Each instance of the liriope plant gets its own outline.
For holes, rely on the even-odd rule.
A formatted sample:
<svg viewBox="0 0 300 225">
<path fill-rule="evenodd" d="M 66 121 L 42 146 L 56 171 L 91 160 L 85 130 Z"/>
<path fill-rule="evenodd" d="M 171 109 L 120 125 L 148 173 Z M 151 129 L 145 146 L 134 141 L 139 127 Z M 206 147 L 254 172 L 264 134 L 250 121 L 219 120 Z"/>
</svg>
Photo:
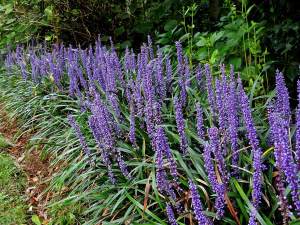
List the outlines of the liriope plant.
<svg viewBox="0 0 300 225">
<path fill-rule="evenodd" d="M 208 64 L 192 67 L 183 52 L 181 42 L 176 42 L 177 58 L 173 61 L 158 48 L 155 53 L 150 38 L 137 55 L 132 50 L 126 49 L 124 57 L 120 58 L 112 45 L 106 48 L 98 39 L 94 47 L 83 49 L 54 45 L 52 49 L 30 47 L 26 49 L 19 46 L 16 51 L 8 54 L 5 62 L 7 71 L 2 77 L 2 85 L 8 102 L 8 108 L 25 119 L 24 128 L 34 127 L 37 132 L 35 140 L 45 144 L 47 151 L 52 154 L 55 165 L 63 164 L 62 169 L 54 178 L 51 186 L 52 190 L 60 191 L 61 197 L 55 197 L 49 206 L 54 212 L 65 207 L 80 217 L 77 223 L 94 224 L 194 224 L 272 224 L 297 222 L 300 200 L 299 155 L 299 109 L 295 111 L 296 121 L 290 108 L 288 92 L 282 73 L 277 72 L 275 98 L 272 102 L 273 95 L 252 99 L 245 93 L 241 79 L 231 66 L 228 75 L 224 65 L 220 65 L 219 72 Z M 13 73 L 20 73 L 22 80 L 15 77 Z"/>
</svg>

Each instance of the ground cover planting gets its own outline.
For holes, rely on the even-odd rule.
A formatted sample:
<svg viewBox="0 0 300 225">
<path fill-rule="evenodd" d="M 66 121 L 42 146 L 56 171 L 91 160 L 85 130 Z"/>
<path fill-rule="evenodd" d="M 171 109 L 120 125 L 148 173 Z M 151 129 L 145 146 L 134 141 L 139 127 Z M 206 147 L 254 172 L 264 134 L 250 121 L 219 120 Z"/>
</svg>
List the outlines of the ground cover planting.
<svg viewBox="0 0 300 225">
<path fill-rule="evenodd" d="M 139 52 L 127 48 L 124 52 L 117 52 L 112 41 L 110 46 L 103 45 L 99 39 L 93 46 L 83 49 L 56 44 L 50 47 L 44 45 L 20 46 L 6 55 L 5 64 L 1 71 L 0 84 L 1 101 L 5 103 L 5 109 L 21 121 L 23 131 L 31 130 L 34 134 L 29 145 L 41 151 L 41 156 L 50 157 L 52 176 L 49 187 L 43 193 L 51 195 L 47 208 L 47 214 L 39 215 L 40 220 L 52 224 L 247 224 L 299 224 L 300 202 L 300 81 L 298 81 L 298 105 L 295 109 L 290 106 L 289 91 L 285 84 L 285 77 L 280 71 L 276 72 L 276 88 L 268 95 L 253 95 L 256 83 L 245 91 L 241 77 L 232 65 L 220 65 L 198 64 L 190 60 L 184 52 L 180 41 L 175 43 L 176 55 L 165 54 L 160 47 L 155 47 L 150 38 L 142 45 Z"/>
</svg>

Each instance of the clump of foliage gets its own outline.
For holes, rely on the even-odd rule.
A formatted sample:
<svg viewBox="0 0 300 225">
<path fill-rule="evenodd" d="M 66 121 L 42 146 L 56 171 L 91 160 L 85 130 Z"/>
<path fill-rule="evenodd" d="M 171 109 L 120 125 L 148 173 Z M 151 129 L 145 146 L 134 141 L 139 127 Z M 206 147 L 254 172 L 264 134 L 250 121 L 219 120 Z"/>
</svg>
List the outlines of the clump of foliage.
<svg viewBox="0 0 300 225">
<path fill-rule="evenodd" d="M 299 109 L 291 111 L 289 97 L 282 72 L 277 71 L 275 96 L 248 96 L 244 90 L 241 78 L 231 65 L 227 72 L 225 65 L 221 64 L 218 70 L 208 64 L 194 66 L 183 52 L 181 42 L 176 42 L 177 59 L 173 61 L 159 49 L 154 50 L 152 42 L 148 37 L 148 43 L 143 45 L 137 55 L 131 49 L 126 49 L 124 57 L 120 59 L 113 45 L 109 48 L 97 41 L 94 48 L 80 49 L 56 45 L 49 51 L 44 48 L 31 46 L 27 49 L 20 47 L 6 57 L 7 75 L 2 76 L 2 90 L 9 100 L 8 108 L 21 115 L 26 122 L 24 128 L 34 126 L 39 131 L 33 143 L 42 143 L 47 151 L 54 157 L 53 165 L 63 165 L 63 169 L 53 179 L 51 190 L 64 194 L 62 199 L 56 199 L 49 206 L 54 215 L 61 215 L 60 223 L 74 223 L 74 218 L 80 218 L 87 224 L 102 223 L 139 224 L 190 224 L 196 221 L 200 224 L 274 224 L 278 221 L 297 223 L 297 216 L 300 211 L 299 144 Z"/>
<path fill-rule="evenodd" d="M 205 20 L 209 17 L 205 12 L 208 12 L 214 1 L 209 1 L 208 6 L 204 9 L 205 4 L 196 3 L 185 8 L 182 13 L 182 18 L 180 23 L 167 23 L 164 32 L 158 32 L 157 37 L 157 43 L 163 45 L 165 52 L 175 52 L 175 48 L 171 46 L 174 41 L 179 39 L 183 44 L 185 50 L 189 57 L 190 61 L 215 64 L 216 63 L 232 64 L 241 71 L 241 76 L 245 82 L 245 88 L 255 86 L 254 95 L 259 95 L 266 94 L 274 88 L 275 84 L 275 71 L 278 67 L 287 74 L 287 84 L 291 91 L 293 98 L 295 99 L 296 81 L 298 70 L 299 58 L 297 53 L 299 52 L 299 26 L 298 22 L 299 14 L 299 4 L 291 1 L 232 1 L 228 0 L 218 4 L 223 7 L 214 23 Z M 199 17 L 201 17 L 207 22 L 199 25 Z M 218 7 L 214 5 L 216 12 Z M 292 102 L 294 106 L 297 102 Z"/>
</svg>

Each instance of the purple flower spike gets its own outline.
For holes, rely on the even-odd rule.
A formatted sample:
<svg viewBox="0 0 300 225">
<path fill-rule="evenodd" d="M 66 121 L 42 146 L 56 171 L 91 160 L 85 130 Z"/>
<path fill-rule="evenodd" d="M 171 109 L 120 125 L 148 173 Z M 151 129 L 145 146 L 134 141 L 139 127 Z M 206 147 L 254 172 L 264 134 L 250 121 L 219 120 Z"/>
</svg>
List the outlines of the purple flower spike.
<svg viewBox="0 0 300 225">
<path fill-rule="evenodd" d="M 150 35 L 148 35 L 148 47 L 151 61 L 153 58 L 154 60 L 154 53 L 152 44 L 152 40 Z"/>
<path fill-rule="evenodd" d="M 166 137 L 164 131 L 163 127 L 159 127 L 158 126 L 155 140 L 156 142 L 156 150 L 160 153 L 165 154 L 167 159 L 169 163 L 169 168 L 175 182 L 179 181 L 178 180 L 178 175 L 176 163 L 173 156 L 170 148 Z"/>
<path fill-rule="evenodd" d="M 239 155 L 238 152 L 238 130 L 239 122 L 237 108 L 237 104 L 236 83 L 234 77 L 233 70 L 231 73 L 229 89 L 229 93 L 227 105 L 228 125 L 230 141 L 231 145 L 232 159 L 232 166 L 234 167 L 238 166 Z M 235 173 L 237 172 L 237 168 L 234 168 Z"/>
<path fill-rule="evenodd" d="M 169 223 L 171 224 L 169 225 L 178 225 L 176 221 L 176 220 L 172 207 L 168 204 L 167 203 L 166 209 Z"/>
<path fill-rule="evenodd" d="M 215 202 L 215 207 L 217 211 L 217 219 L 219 219 L 223 216 L 224 212 L 225 200 L 224 201 L 225 188 L 223 184 L 219 184 L 217 178 L 213 161 L 212 156 L 211 146 L 207 144 L 208 145 L 205 145 L 203 154 L 205 170 L 206 170 L 208 177 L 208 179 L 211 185 L 214 192 L 217 196 Z"/>
<path fill-rule="evenodd" d="M 130 107 L 130 124 L 129 139 L 131 143 L 135 145 L 136 143 L 135 128 L 135 112 L 133 104 L 131 104 Z"/>
<path fill-rule="evenodd" d="M 298 172 L 300 172 L 300 80 L 298 80 L 297 83 L 298 100 L 298 105 L 296 113 L 296 160 L 298 167 Z"/>
<path fill-rule="evenodd" d="M 180 42 L 178 41 L 176 42 L 175 42 L 177 53 L 177 58 L 178 62 L 177 66 L 177 70 L 180 77 L 183 77 L 184 73 L 184 67 L 183 52 L 182 46 Z"/>
<path fill-rule="evenodd" d="M 211 151 L 212 151 L 217 162 L 217 165 L 222 178 L 223 183 L 227 183 L 229 179 L 228 174 L 226 168 L 225 162 L 223 154 L 221 150 L 221 144 L 219 138 L 219 132 L 217 128 L 215 127 L 208 129 L 208 133 L 210 140 L 210 145 Z"/>
<path fill-rule="evenodd" d="M 206 84 L 208 96 L 208 100 L 212 114 L 213 117 L 215 117 L 216 113 L 216 104 L 214 92 L 211 71 L 209 64 L 205 64 L 205 68 Z"/>
<path fill-rule="evenodd" d="M 196 126 L 197 128 L 197 134 L 199 138 L 204 139 L 205 132 L 204 131 L 203 116 L 202 108 L 201 107 L 199 103 L 196 103 L 196 108 L 197 116 L 196 114 L 197 120 Z"/>
<path fill-rule="evenodd" d="M 289 122 L 291 114 L 290 108 L 289 97 L 288 91 L 286 86 L 285 85 L 284 77 L 282 73 L 277 70 L 276 73 L 276 97 L 277 95 L 276 102 L 276 108 L 277 112 L 282 113 L 284 113 L 283 114 L 287 121 L 287 127 L 289 124 Z"/>
<path fill-rule="evenodd" d="M 124 67 L 126 72 L 128 72 L 130 69 L 130 52 L 128 48 L 129 47 L 126 47 L 124 59 Z"/>
<path fill-rule="evenodd" d="M 161 148 L 157 148 L 159 149 L 156 149 L 156 156 L 155 160 L 156 164 L 156 184 L 159 191 L 162 192 L 167 188 L 167 184 L 168 184 L 166 172 L 165 172 L 163 164 L 163 153 Z"/>
<path fill-rule="evenodd" d="M 183 154 L 186 154 L 188 149 L 188 145 L 187 140 L 185 133 L 185 123 L 182 111 L 182 106 L 180 101 L 176 96 L 174 99 L 175 113 L 175 117 L 177 126 L 178 134 L 179 132 L 180 142 L 180 149 Z"/>
<path fill-rule="evenodd" d="M 247 96 L 243 88 L 240 78 L 238 80 L 239 85 L 238 89 L 239 89 L 240 102 L 243 118 L 247 133 L 247 136 L 251 146 L 253 154 L 253 170 L 254 168 L 253 177 L 253 182 L 252 199 L 252 203 L 256 210 L 259 206 L 261 199 L 261 194 L 262 196 L 261 189 L 262 170 L 261 153 L 261 149 L 259 146 L 259 142 L 251 113 L 251 110 L 249 101 Z M 253 213 L 252 211 L 250 221 L 252 221 L 255 216 L 255 215 L 254 211 Z"/>
<path fill-rule="evenodd" d="M 156 166 L 156 183 L 157 187 L 160 192 L 164 192 L 170 196 L 171 198 L 175 200 L 176 199 L 176 195 L 174 191 L 171 187 L 169 181 L 168 182 L 166 171 L 165 171 L 163 158 L 164 150 L 162 145 L 159 144 L 161 143 L 157 143 L 155 144 L 156 156 L 156 160 L 155 158 Z"/>
<path fill-rule="evenodd" d="M 281 214 L 283 218 L 282 224 L 284 225 L 288 225 L 289 218 L 290 212 L 290 207 L 288 203 L 287 199 L 285 195 L 285 189 L 283 181 L 283 174 L 281 170 L 279 170 L 279 173 L 277 177 L 276 178 L 276 186 L 279 193 L 279 194 L 278 198 L 280 202 L 280 206 L 279 210 L 281 211 Z"/>
<path fill-rule="evenodd" d="M 123 175 L 129 179 L 131 179 L 132 178 L 128 171 L 127 165 L 126 165 L 125 161 L 124 161 L 120 151 L 117 150 L 116 152 L 117 156 L 117 161 L 120 169 Z"/>
<path fill-rule="evenodd" d="M 280 116 L 274 109 L 273 112 L 269 112 L 269 119 L 271 130 L 272 139 L 275 148 L 274 153 L 276 161 L 276 167 L 284 172 L 286 180 L 289 185 L 291 189 L 291 193 L 293 202 L 295 206 L 296 210 L 300 216 L 300 187 L 299 189 L 300 184 L 299 179 L 297 176 L 297 167 L 293 160 L 293 156 L 291 150 L 289 146 L 289 134 L 285 119 L 281 118 L 281 114 Z"/>
<path fill-rule="evenodd" d="M 81 131 L 79 126 L 76 122 L 74 117 L 72 115 L 68 115 L 68 120 L 73 129 L 75 130 L 77 137 L 78 138 L 83 149 L 85 154 L 88 156 L 90 155 L 90 151 L 88 147 L 84 137 Z"/>
<path fill-rule="evenodd" d="M 98 127 L 94 116 L 91 116 L 89 119 L 89 126 L 92 132 L 97 144 L 100 149 L 101 153 L 101 156 L 102 160 L 108 171 L 108 175 L 110 180 L 112 184 L 115 184 L 116 182 L 112 169 L 112 166 L 111 161 L 108 154 L 105 149 L 104 145 L 101 142 L 101 132 Z"/>
<path fill-rule="evenodd" d="M 216 79 L 215 83 L 216 89 L 216 104 L 218 112 L 219 128 L 223 131 L 225 131 L 226 125 L 226 120 L 225 109 L 225 105 L 223 101 L 223 96 L 221 83 L 219 79 Z"/>
<path fill-rule="evenodd" d="M 156 74 L 157 92 L 159 97 L 161 101 L 163 101 L 166 95 L 166 86 L 163 74 L 163 58 L 161 49 L 158 49 L 157 53 L 156 66 Z"/>
<path fill-rule="evenodd" d="M 155 125 L 156 127 L 155 119 L 156 119 L 154 110 L 155 108 L 155 95 L 153 86 L 152 75 L 153 71 L 152 64 L 151 62 L 147 67 L 145 72 L 145 76 L 143 80 L 143 86 L 145 101 L 146 101 L 144 110 L 145 116 L 145 120 L 146 124 L 147 132 L 152 141 L 153 139 L 154 141 L 155 131 Z"/>
<path fill-rule="evenodd" d="M 251 212 L 248 225 L 257 225 L 256 218 L 255 220 L 256 216 L 257 213 L 255 209 Z"/>
<path fill-rule="evenodd" d="M 134 86 L 135 87 L 133 95 L 135 104 L 135 106 L 137 117 L 142 117 L 144 113 L 143 114 L 144 110 L 144 107 L 143 98 L 141 94 L 141 85 L 137 80 Z"/>
<path fill-rule="evenodd" d="M 208 225 L 213 224 L 209 220 L 203 213 L 203 209 L 199 194 L 198 193 L 196 185 L 190 180 L 189 181 L 189 188 L 191 192 L 192 202 L 194 213 L 199 225 Z"/>
<path fill-rule="evenodd" d="M 223 98 L 225 99 L 228 94 L 229 90 L 229 88 L 226 75 L 225 66 L 223 63 L 221 66 L 220 64 L 221 78 L 222 94 Z M 233 66 L 231 64 L 231 70 L 233 70 Z"/>
</svg>

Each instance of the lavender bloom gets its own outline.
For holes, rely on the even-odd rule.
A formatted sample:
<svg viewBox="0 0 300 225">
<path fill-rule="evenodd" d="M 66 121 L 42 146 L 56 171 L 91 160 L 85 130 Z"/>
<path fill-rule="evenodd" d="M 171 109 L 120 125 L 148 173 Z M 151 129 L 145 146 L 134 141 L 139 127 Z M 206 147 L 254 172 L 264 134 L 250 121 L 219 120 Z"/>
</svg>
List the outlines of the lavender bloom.
<svg viewBox="0 0 300 225">
<path fill-rule="evenodd" d="M 248 225 L 257 225 L 257 223 L 255 219 L 257 212 L 254 208 L 251 212 Z"/>
<path fill-rule="evenodd" d="M 120 111 L 118 99 L 116 94 L 112 93 L 110 93 L 109 95 L 108 93 L 108 98 L 113 109 L 117 118 L 118 118 L 120 121 L 122 117 L 121 115 L 121 111 Z"/>
<path fill-rule="evenodd" d="M 149 52 L 147 47 L 145 46 L 144 45 L 141 49 L 141 57 L 140 64 L 141 70 L 140 68 L 141 72 L 140 75 L 139 80 L 142 80 L 144 77 L 146 73 L 147 68 L 149 60 L 148 52 Z"/>
<path fill-rule="evenodd" d="M 161 108 L 162 107 L 160 102 L 156 101 L 154 101 L 153 106 L 153 122 L 155 126 L 159 126 L 158 125 L 162 124 Z"/>
<path fill-rule="evenodd" d="M 155 137 L 156 145 L 156 150 L 161 153 L 166 155 L 166 157 L 169 163 L 169 168 L 175 182 L 179 181 L 178 180 L 178 175 L 176 163 L 173 156 L 170 148 L 166 137 L 164 131 L 163 127 L 158 127 L 156 133 L 156 139 Z"/>
<path fill-rule="evenodd" d="M 135 113 L 133 104 L 130 104 L 130 124 L 129 139 L 130 140 L 132 144 L 136 144 L 135 129 Z"/>
<path fill-rule="evenodd" d="M 296 160 L 298 167 L 298 172 L 300 172 L 300 80 L 298 80 L 297 83 L 298 100 L 298 107 L 296 111 Z"/>
<path fill-rule="evenodd" d="M 19 65 L 21 70 L 22 77 L 25 81 L 27 79 L 26 62 L 24 55 L 24 51 L 23 47 L 21 47 L 18 45 L 16 49 L 16 61 L 18 65 Z"/>
<path fill-rule="evenodd" d="M 156 156 L 155 160 L 156 166 L 156 181 L 157 187 L 160 192 L 163 192 L 167 187 L 168 182 L 167 180 L 167 176 L 163 166 L 163 150 L 160 148 L 156 148 Z"/>
<path fill-rule="evenodd" d="M 180 96 L 181 104 L 184 105 L 185 105 L 187 96 L 186 89 L 185 69 L 185 62 L 184 62 L 182 46 L 180 42 L 175 42 L 176 47 L 177 51 L 177 59 L 178 63 L 177 66 L 177 70 L 179 78 L 178 77 L 178 82 L 180 89 Z"/>
<path fill-rule="evenodd" d="M 283 180 L 283 176 L 282 171 L 279 170 L 279 173 L 277 177 L 276 178 L 276 183 L 277 189 L 279 193 L 279 197 L 278 195 L 280 207 L 279 209 L 283 218 L 283 225 L 288 225 L 290 211 L 289 209 L 290 207 L 288 203 L 287 199 L 285 195 L 285 190 Z"/>
<path fill-rule="evenodd" d="M 283 74 L 277 70 L 276 73 L 276 97 L 277 95 L 276 102 L 276 108 L 278 112 L 283 113 L 284 116 L 287 120 L 287 127 L 289 124 L 289 122 L 291 114 L 290 108 L 289 97 L 288 91 L 285 85 Z"/>
<path fill-rule="evenodd" d="M 208 145 L 205 145 L 203 154 L 204 162 L 205 169 L 208 175 L 208 179 L 211 185 L 213 190 L 216 194 L 217 196 L 215 202 L 215 207 L 217 211 L 217 217 L 218 219 L 222 217 L 224 213 L 225 199 L 224 201 L 225 188 L 223 184 L 219 184 L 217 178 L 215 171 L 214 164 L 213 165 L 211 146 L 207 144 Z"/>
<path fill-rule="evenodd" d="M 178 134 L 179 132 L 180 142 L 180 149 L 183 154 L 186 154 L 187 152 L 188 145 L 187 140 L 185 133 L 185 123 L 182 111 L 182 106 L 180 101 L 176 96 L 174 99 L 175 113 L 175 117 L 177 126 Z"/>
<path fill-rule="evenodd" d="M 41 55 L 40 62 L 39 66 L 40 74 L 42 77 L 47 75 L 48 74 L 48 70 L 47 72 L 48 68 L 47 58 L 44 54 L 42 57 Z"/>
<path fill-rule="evenodd" d="M 11 46 L 7 46 L 8 50 L 7 48 L 8 52 L 5 58 L 5 66 L 7 70 L 8 73 L 11 73 L 12 72 L 12 68 L 15 63 L 14 57 L 14 53 L 11 50 Z"/>
<path fill-rule="evenodd" d="M 175 42 L 177 53 L 177 58 L 178 62 L 177 66 L 177 70 L 180 77 L 183 77 L 184 72 L 184 68 L 183 53 L 182 46 L 180 42 L 178 41 L 176 42 Z"/>
<path fill-rule="evenodd" d="M 274 153 L 276 161 L 276 167 L 283 170 L 285 174 L 287 182 L 290 186 L 291 190 L 292 199 L 296 208 L 296 211 L 300 214 L 300 184 L 299 179 L 297 176 L 297 167 L 294 162 L 292 153 L 289 147 L 289 136 L 288 129 L 286 126 L 286 121 L 280 117 L 280 115 L 275 110 L 269 113 L 269 118 L 271 130 L 272 138 L 274 145 L 275 149 Z"/>
<path fill-rule="evenodd" d="M 171 206 L 168 204 L 167 205 L 166 209 L 168 218 L 170 225 L 178 225 L 176 221 L 176 219 L 173 211 Z"/>
<path fill-rule="evenodd" d="M 191 192 L 192 202 L 194 213 L 199 225 L 204 225 L 213 224 L 209 220 L 203 213 L 203 209 L 199 194 L 198 193 L 196 185 L 190 180 L 189 181 L 189 188 Z"/>
<path fill-rule="evenodd" d="M 196 104 L 197 120 L 196 124 L 197 130 L 197 134 L 199 138 L 204 139 L 204 135 L 205 135 L 204 131 L 203 118 L 203 114 L 202 109 L 199 103 Z"/>
<path fill-rule="evenodd" d="M 130 62 L 130 66 L 131 70 L 135 71 L 136 69 L 136 63 L 135 52 L 134 54 L 133 49 L 131 49 Z"/>
<path fill-rule="evenodd" d="M 159 145 L 162 143 L 155 143 L 154 148 L 155 146 L 156 156 L 156 161 L 155 159 L 156 165 L 156 181 L 157 187 L 160 192 L 164 192 L 168 194 L 169 196 L 175 200 L 176 199 L 176 195 L 172 188 L 171 187 L 167 178 L 167 176 L 166 172 L 164 168 L 163 155 L 164 152 L 162 151 L 165 149 L 161 148 L 164 146 Z"/>
<path fill-rule="evenodd" d="M 253 154 L 253 167 L 254 171 L 253 176 L 253 182 L 252 199 L 252 203 L 256 210 L 257 210 L 258 207 L 261 200 L 261 181 L 262 171 L 261 152 L 261 148 L 259 147 L 259 143 L 256 131 L 251 113 L 250 104 L 247 96 L 242 86 L 241 80 L 240 79 L 238 80 L 239 86 L 239 91 L 241 108 L 243 116 L 244 122 L 246 128 L 247 134 L 248 139 L 252 148 Z M 256 217 L 254 211 L 251 215 L 250 221 L 254 220 L 253 219 L 252 217 Z"/>
<path fill-rule="evenodd" d="M 70 96 L 74 96 L 76 95 L 80 96 L 81 94 L 81 93 L 78 86 L 78 77 L 77 77 L 75 65 L 76 63 L 74 58 L 75 58 L 73 51 L 70 47 L 67 51 L 67 62 L 68 60 L 67 67 L 67 71 L 69 78 L 69 92 Z"/>
<path fill-rule="evenodd" d="M 161 101 L 163 101 L 166 95 L 166 85 L 164 81 L 163 70 L 163 61 L 161 49 L 158 49 L 156 63 L 156 77 L 157 89 L 158 97 L 159 97 Z"/>
<path fill-rule="evenodd" d="M 222 89 L 221 84 L 219 79 L 216 79 L 215 83 L 216 87 L 216 104 L 218 112 L 219 120 L 219 126 L 222 131 L 225 131 L 226 123 L 225 106 L 224 102 L 223 101 Z"/>
<path fill-rule="evenodd" d="M 128 73 L 130 69 L 130 52 L 128 48 L 129 47 L 126 47 L 124 59 L 124 67 L 126 72 Z"/>
<path fill-rule="evenodd" d="M 110 116 L 105 105 L 101 102 L 100 96 L 96 95 L 93 103 L 91 107 L 91 111 L 92 113 L 95 117 L 95 121 L 99 127 L 99 132 L 101 139 L 101 141 L 107 149 L 114 149 L 115 142 L 114 135 L 114 134 L 110 120 Z"/>
<path fill-rule="evenodd" d="M 272 116 L 271 114 L 270 124 L 273 129 L 272 136 L 274 143 L 275 148 L 277 147 L 278 154 L 282 154 L 282 158 L 277 159 L 282 161 L 282 168 L 285 174 L 287 182 L 290 186 L 291 190 L 292 199 L 299 215 L 300 215 L 300 180 L 297 175 L 298 171 L 297 165 L 294 162 L 292 151 L 289 146 L 289 128 L 290 112 L 290 108 L 284 108 L 289 106 L 289 98 L 288 91 L 285 85 L 283 75 L 277 71 L 276 78 L 276 109 L 272 113 L 276 115 Z M 296 144 L 296 161 L 297 159 L 297 142 Z M 296 128 L 297 130 L 297 120 L 296 122 Z M 296 130 L 296 136 L 298 131 Z M 299 92 L 299 85 L 298 90 Z M 298 115 L 295 116 L 298 117 Z"/>
<path fill-rule="evenodd" d="M 136 108 L 137 114 L 138 117 L 142 117 L 143 115 L 143 111 L 144 105 L 143 98 L 141 94 L 141 85 L 137 80 L 135 84 L 134 95 L 133 93 L 134 97 L 134 100 Z"/>
<path fill-rule="evenodd" d="M 81 69 L 77 64 L 78 63 L 77 61 L 75 65 L 77 66 L 74 66 L 74 68 L 79 79 L 81 86 L 85 89 L 83 90 L 88 90 L 88 86 L 86 81 L 84 77 Z M 60 78 L 58 77 L 57 79 L 59 80 Z M 59 76 L 57 73 L 56 76 Z"/>
<path fill-rule="evenodd" d="M 116 94 L 117 92 L 117 88 L 115 80 L 114 63 L 114 56 L 108 54 L 106 60 L 107 66 L 107 70 L 106 83 L 107 91 L 106 89 L 108 99 L 118 119 L 121 119 L 121 112 L 119 106 L 118 99 Z"/>
<path fill-rule="evenodd" d="M 93 115 L 91 121 L 90 126 L 92 130 L 97 130 L 95 131 L 94 132 L 94 136 L 97 141 L 99 144 L 99 146 L 103 146 L 105 154 L 111 154 L 116 153 L 117 159 L 118 164 L 120 169 L 124 176 L 128 177 L 130 179 L 126 164 L 125 163 L 122 159 L 122 157 L 120 153 L 115 147 L 115 129 L 116 131 L 115 123 L 112 122 L 112 119 L 110 114 L 103 103 L 102 103 L 100 98 L 97 94 L 93 103 L 91 106 L 91 111 Z"/>
<path fill-rule="evenodd" d="M 212 114 L 213 118 L 216 114 L 216 106 L 214 94 L 213 84 L 211 72 L 209 64 L 205 64 L 205 69 L 206 83 L 208 96 L 208 100 Z"/>
<path fill-rule="evenodd" d="M 236 85 L 233 72 L 231 74 L 229 89 L 229 95 L 227 101 L 227 107 L 228 123 L 228 127 L 231 146 L 232 156 L 232 166 L 234 167 L 238 166 L 238 161 L 239 157 L 238 150 L 238 129 L 239 123 L 238 119 L 237 106 Z M 237 172 L 235 167 L 234 171 Z"/>
<path fill-rule="evenodd" d="M 119 59 L 116 52 L 112 52 L 111 54 L 111 58 L 114 74 L 115 72 L 115 79 L 118 80 L 122 88 L 125 89 L 126 85 L 124 74 L 122 70 L 122 67 Z"/>
<path fill-rule="evenodd" d="M 147 67 L 146 74 L 145 72 L 145 77 L 143 81 L 143 86 L 146 103 L 145 108 L 145 115 L 147 131 L 151 139 L 153 139 L 155 135 L 155 131 L 154 112 L 154 100 L 155 102 L 154 94 L 152 78 L 152 63 L 150 63 Z"/>
<path fill-rule="evenodd" d="M 39 72 L 39 61 L 34 51 L 30 51 L 30 57 L 31 73 L 31 77 L 33 82 L 37 82 L 37 80 Z"/>
<path fill-rule="evenodd" d="M 109 178 L 112 184 L 115 184 L 116 182 L 112 169 L 112 166 L 111 161 L 108 154 L 104 148 L 104 147 L 101 140 L 101 132 L 98 127 L 94 116 L 91 116 L 88 121 L 89 122 L 89 126 L 92 132 L 97 144 L 101 151 L 101 157 L 104 164 L 107 167 L 108 171 Z"/>
<path fill-rule="evenodd" d="M 227 183 L 229 179 L 226 168 L 225 162 L 221 149 L 221 145 L 219 139 L 219 132 L 217 128 L 215 127 L 208 129 L 208 132 L 210 140 L 210 146 L 211 150 L 213 153 L 217 162 L 217 165 L 222 178 L 223 183 Z"/>
<path fill-rule="evenodd" d="M 152 41 L 150 35 L 148 35 L 148 47 L 151 61 L 153 58 L 154 60 L 154 54 L 152 45 Z"/>
<path fill-rule="evenodd" d="M 88 147 L 84 137 L 81 131 L 79 126 L 76 122 L 74 117 L 72 115 L 68 115 L 68 120 L 73 129 L 75 130 L 77 137 L 78 138 L 83 149 L 85 154 L 88 156 L 90 155 L 90 151 Z"/>
<path fill-rule="evenodd" d="M 128 171 L 128 170 L 127 166 L 122 157 L 121 152 L 117 150 L 116 152 L 117 156 L 117 161 L 120 169 L 123 175 L 129 179 L 131 179 L 132 178 Z"/>
<path fill-rule="evenodd" d="M 229 85 L 228 87 L 227 79 L 225 71 L 225 66 L 223 63 L 221 66 L 220 64 L 221 78 L 222 94 L 223 98 L 225 99 L 228 94 L 229 90 Z M 230 68 L 231 66 L 231 73 L 233 73 L 233 67 L 231 64 Z"/>
</svg>

